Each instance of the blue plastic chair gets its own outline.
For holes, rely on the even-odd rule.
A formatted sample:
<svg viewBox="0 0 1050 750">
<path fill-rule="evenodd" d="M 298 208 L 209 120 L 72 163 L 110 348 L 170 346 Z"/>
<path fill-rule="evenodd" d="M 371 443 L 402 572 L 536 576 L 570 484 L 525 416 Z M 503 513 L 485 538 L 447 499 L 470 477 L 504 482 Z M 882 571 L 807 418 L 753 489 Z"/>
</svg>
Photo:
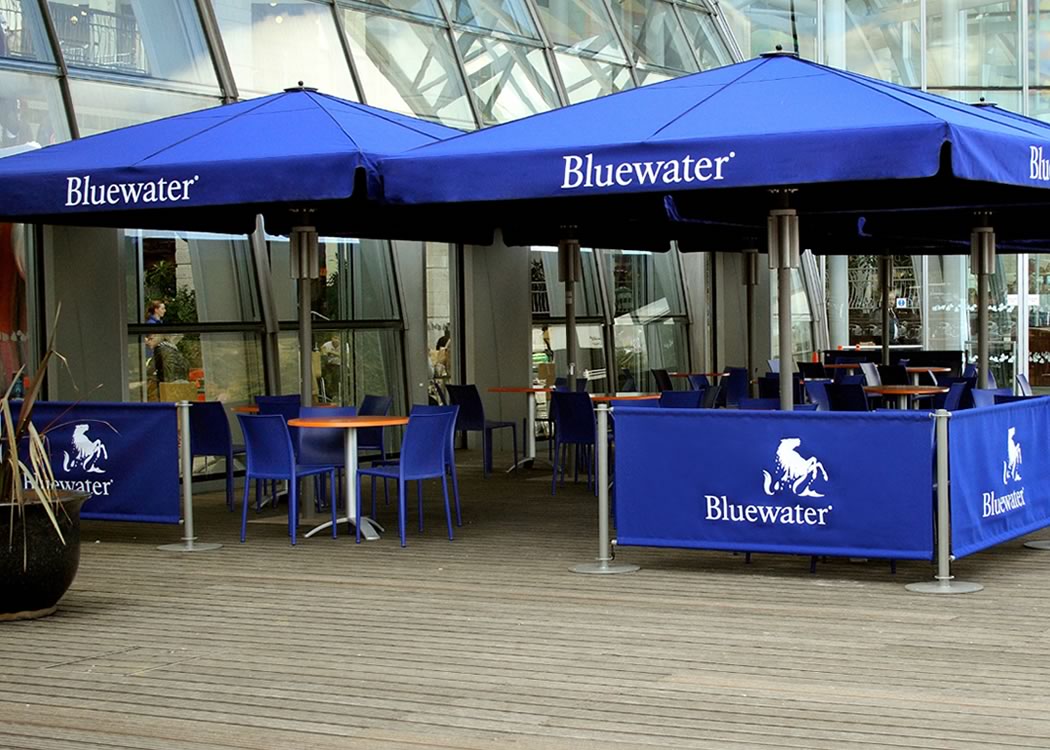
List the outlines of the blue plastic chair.
<svg viewBox="0 0 1050 750">
<path fill-rule="evenodd" d="M 743 410 L 778 410 L 780 406 L 779 398 L 751 398 L 741 399 L 738 405 L 738 409 Z"/>
<path fill-rule="evenodd" d="M 691 374 L 686 376 L 691 388 L 695 390 L 700 390 L 709 387 L 710 383 L 706 375 L 702 374 Z"/>
<path fill-rule="evenodd" d="M 656 368 L 650 370 L 655 382 L 657 391 L 667 391 L 674 390 L 674 386 L 668 371 L 665 369 Z"/>
<path fill-rule="evenodd" d="M 298 417 L 302 399 L 299 395 L 259 396 L 255 397 L 256 404 L 259 408 L 259 415 L 280 415 L 285 419 L 286 425 L 288 420 Z M 297 428 L 289 428 L 289 432 L 293 445 L 297 447 Z"/>
<path fill-rule="evenodd" d="M 445 460 L 447 470 L 451 476 L 456 510 L 456 524 L 458 528 L 462 526 L 458 480 L 455 462 L 455 449 L 454 440 L 455 436 L 454 423 L 459 410 L 459 406 L 445 406 L 416 404 L 411 407 L 410 416 L 421 414 L 441 414 L 450 413 L 455 416 L 450 423 Z M 372 505 L 372 516 L 376 516 L 375 491 L 374 486 L 375 478 L 373 476 Z M 383 465 L 396 465 L 399 460 L 386 460 Z M 420 511 L 419 524 L 422 532 L 422 512 Z M 384 494 L 386 491 L 386 485 L 384 481 Z M 379 464 L 373 462 L 373 466 Z"/>
<path fill-rule="evenodd" d="M 968 379 L 960 378 L 956 382 L 952 382 L 949 387 L 949 391 L 944 396 L 939 408 L 943 408 L 949 411 L 956 411 L 967 407 L 966 401 L 971 387 L 970 383 Z"/>
<path fill-rule="evenodd" d="M 245 453 L 245 447 L 241 444 L 233 444 L 225 407 L 221 402 L 192 402 L 190 410 L 190 440 L 191 456 L 219 456 L 225 458 L 226 495 L 228 508 L 233 511 L 233 456 Z"/>
<path fill-rule="evenodd" d="M 556 421 L 554 455 L 552 465 L 552 495 L 556 494 L 561 449 L 563 445 L 578 445 L 577 467 L 575 471 L 574 479 L 578 479 L 578 464 L 581 457 L 586 462 L 588 483 L 591 487 L 592 473 L 591 448 L 595 447 L 596 435 L 595 413 L 592 400 L 587 394 L 554 392 L 551 398 L 555 405 Z"/>
<path fill-rule="evenodd" d="M 816 405 L 816 409 L 820 411 L 830 411 L 831 409 L 826 390 L 827 383 L 820 381 L 807 381 L 805 384 L 807 394 L 811 402 Z"/>
<path fill-rule="evenodd" d="M 726 391 L 724 382 L 719 382 L 705 389 L 702 394 L 700 402 L 700 408 L 711 409 L 721 406 L 726 406 Z"/>
<path fill-rule="evenodd" d="M 345 431 L 341 428 L 311 428 L 299 430 L 297 455 L 299 464 L 306 466 L 334 466 L 338 469 L 345 466 Z M 299 418 L 331 418 L 356 416 L 356 407 L 300 407 Z M 318 476 L 317 499 L 319 508 L 324 495 L 322 476 Z"/>
<path fill-rule="evenodd" d="M 417 413 L 409 417 L 401 447 L 399 462 L 395 465 L 374 466 L 358 469 L 358 475 L 397 480 L 398 486 L 398 518 L 401 546 L 406 547 L 406 490 L 408 481 L 417 481 L 420 512 L 420 528 L 422 528 L 422 481 L 426 479 L 439 478 L 442 482 L 449 540 L 453 540 L 453 527 L 448 492 L 446 469 L 450 438 L 455 425 L 456 415 L 452 410 L 439 413 Z M 357 498 L 357 517 L 361 517 L 361 501 L 359 492 Z M 360 543 L 360 528 L 356 539 Z"/>
<path fill-rule="evenodd" d="M 700 408 L 701 403 L 706 389 L 699 390 L 675 391 L 664 391 L 660 394 L 659 405 L 662 408 Z"/>
<path fill-rule="evenodd" d="M 512 421 L 496 421 L 486 419 L 482 402 L 476 385 L 450 385 L 446 387 L 452 404 L 461 407 L 454 430 L 463 432 L 476 431 L 482 432 L 483 466 L 483 476 L 487 476 L 492 469 L 492 432 L 497 429 L 510 428 L 512 433 L 514 456 L 514 467 L 518 466 L 518 454 L 516 424 Z"/>
<path fill-rule="evenodd" d="M 242 513 L 241 542 L 245 542 L 250 483 L 252 479 L 256 480 L 257 496 L 260 490 L 259 480 L 283 480 L 289 483 L 289 532 L 293 546 L 297 542 L 298 508 L 298 487 L 300 477 L 329 473 L 333 494 L 335 487 L 335 467 L 331 465 L 325 466 L 305 466 L 297 464 L 286 421 L 279 415 L 251 415 L 239 414 L 238 418 L 245 438 L 247 465 Z M 336 537 L 336 503 L 333 495 L 331 499 L 332 527 L 332 537 Z"/>
<path fill-rule="evenodd" d="M 358 430 L 358 450 L 371 450 L 379 452 L 381 462 L 386 460 L 384 433 L 384 427 L 370 427 Z M 357 414 L 361 416 L 387 416 L 392 405 L 392 398 L 388 396 L 365 395 L 357 409 Z"/>
<path fill-rule="evenodd" d="M 1025 401 L 1034 398 L 1039 398 L 1043 396 L 1037 396 L 1015 395 L 997 394 L 994 398 L 995 404 L 1011 403 L 1019 401 Z"/>
<path fill-rule="evenodd" d="M 1033 396 L 1033 392 L 1027 377 L 1023 374 L 1018 374 L 1016 378 L 1020 394 L 1028 397 Z"/>
<path fill-rule="evenodd" d="M 738 404 L 741 398 L 748 398 L 748 372 L 746 368 L 738 367 L 729 367 L 725 370 L 729 375 L 720 379 L 720 384 L 724 385 L 725 400 L 728 406 L 734 406 Z"/>
<path fill-rule="evenodd" d="M 845 385 L 863 385 L 865 381 L 864 375 L 860 374 L 854 374 L 850 375 L 844 375 L 835 383 Z"/>
<path fill-rule="evenodd" d="M 858 384 L 842 384 L 830 383 L 825 385 L 825 389 L 831 411 L 870 411 L 870 406 L 862 385 Z"/>
<path fill-rule="evenodd" d="M 1002 389 L 990 388 L 986 389 L 974 388 L 971 392 L 974 402 L 975 407 L 979 408 L 991 406 L 995 405 L 997 396 L 1013 396 L 1011 389 Z"/>
</svg>

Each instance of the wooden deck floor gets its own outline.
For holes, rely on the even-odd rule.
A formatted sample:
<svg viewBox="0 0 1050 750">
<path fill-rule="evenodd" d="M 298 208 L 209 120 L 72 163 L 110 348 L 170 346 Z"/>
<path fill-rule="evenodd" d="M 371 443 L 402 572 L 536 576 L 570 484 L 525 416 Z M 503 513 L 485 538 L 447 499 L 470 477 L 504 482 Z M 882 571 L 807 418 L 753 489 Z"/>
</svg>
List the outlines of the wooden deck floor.
<svg viewBox="0 0 1050 750">
<path fill-rule="evenodd" d="M 237 543 L 237 521 L 214 495 L 197 498 L 197 526 L 201 540 L 225 543 L 220 551 L 182 555 L 154 549 L 179 537 L 175 527 L 85 522 L 81 572 L 56 615 L 38 622 L 0 624 L 0 748 L 15 750 L 201 750 L 205 748 L 573 748 L 949 748 L 1050 748 L 1050 557 L 1012 542 L 956 565 L 959 576 L 986 584 L 985 592 L 962 597 L 926 597 L 904 592 L 903 583 L 930 578 L 929 565 L 903 562 L 894 577 L 884 564 L 830 560 L 811 576 L 806 558 L 758 555 L 751 565 L 728 553 L 622 548 L 620 557 L 644 566 L 632 576 L 581 576 L 567 569 L 595 556 L 595 501 L 580 487 L 568 486 L 552 499 L 546 472 L 484 480 L 466 454 L 463 494 L 465 525 L 449 544 L 436 495 L 428 494 L 426 533 L 411 532 L 406 550 L 390 532 L 381 541 L 356 545 L 350 536 L 312 538 L 291 549 L 281 524 L 252 523 L 247 545 Z M 379 518 L 396 529 L 391 505 Z"/>
</svg>

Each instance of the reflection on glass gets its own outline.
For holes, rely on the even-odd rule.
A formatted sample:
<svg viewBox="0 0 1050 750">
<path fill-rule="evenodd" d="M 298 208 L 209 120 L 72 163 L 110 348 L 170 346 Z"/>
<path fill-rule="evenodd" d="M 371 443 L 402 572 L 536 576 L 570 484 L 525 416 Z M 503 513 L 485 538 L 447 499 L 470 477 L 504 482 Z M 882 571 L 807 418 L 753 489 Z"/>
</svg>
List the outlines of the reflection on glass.
<svg viewBox="0 0 1050 750">
<path fill-rule="evenodd" d="M 434 121 L 453 127 L 472 130 L 475 126 L 463 80 L 456 62 L 447 30 L 432 26 L 408 22 L 400 19 L 344 9 L 343 17 L 356 67 L 368 102 L 372 105 Z"/>
<path fill-rule="evenodd" d="M 927 6 L 927 83 L 930 88 L 960 86 L 987 87 L 1020 86 L 1020 73 L 1017 2 L 977 2 L 964 4 L 932 3 Z"/>
<path fill-rule="evenodd" d="M 1050 393 L 1050 254 L 1031 254 L 1029 258 L 1029 282 L 1028 307 L 1029 311 L 1028 378 L 1033 390 L 1039 393 Z"/>
<path fill-rule="evenodd" d="M 451 246 L 443 243 L 425 243 L 426 283 L 426 306 L 427 328 L 426 338 L 430 368 L 430 381 L 428 385 L 428 402 L 435 404 L 443 403 L 439 388 L 453 380 L 456 342 L 452 335 L 453 309 L 452 299 Z"/>
<path fill-rule="evenodd" d="M 218 99 L 77 79 L 70 79 L 70 86 L 81 137 L 165 117 L 215 106 L 220 103 Z"/>
<path fill-rule="evenodd" d="M 530 252 L 530 283 L 533 317 L 550 318 L 565 318 L 565 287 L 559 276 L 558 265 L 558 252 L 556 247 L 532 246 Z M 590 248 L 581 248 L 582 277 L 574 284 L 576 315 L 580 317 L 596 317 L 602 315 L 599 286 L 598 285 L 595 253 Z"/>
<path fill-rule="evenodd" d="M 524 0 L 443 0 L 454 23 L 478 29 L 503 32 L 533 39 L 539 38 L 536 31 Z"/>
<path fill-rule="evenodd" d="M 129 397 L 131 401 L 219 400 L 228 405 L 249 404 L 254 396 L 265 392 L 260 340 L 255 333 L 165 334 L 163 326 L 157 326 L 157 333 L 128 336 Z"/>
<path fill-rule="evenodd" d="M 848 260 L 848 320 L 850 345 L 882 345 L 882 289 L 880 281 L 880 256 L 850 256 Z M 918 271 L 920 259 L 916 256 L 898 255 L 892 258 L 892 278 L 890 294 L 890 345 L 916 345 L 922 343 L 922 312 L 921 285 Z"/>
<path fill-rule="evenodd" d="M 127 320 L 138 323 L 248 322 L 260 320 L 249 246 L 247 237 L 151 230 L 125 230 L 126 265 L 131 283 L 127 284 Z M 151 321 L 148 308 L 156 306 L 163 303 L 163 313 Z"/>
<path fill-rule="evenodd" d="M 616 389 L 621 392 L 642 391 L 655 392 L 659 389 L 651 373 L 651 369 L 665 369 L 669 371 L 684 371 L 688 369 L 687 329 L 685 321 L 667 320 L 644 322 L 632 322 L 630 318 L 617 319 L 613 330 L 616 354 Z"/>
<path fill-rule="evenodd" d="M 676 71 L 694 72 L 698 69 L 690 51 L 683 31 L 670 4 L 659 0 L 615 0 L 612 4 L 614 14 L 617 14 L 624 35 L 632 49 L 632 55 L 635 62 L 653 65 Z"/>
<path fill-rule="evenodd" d="M 47 76 L 0 69 L 0 149 L 27 144 L 36 144 L 44 146 L 69 139 L 68 126 L 57 79 Z"/>
<path fill-rule="evenodd" d="M 989 276 L 988 306 L 989 377 L 991 382 L 981 387 L 998 388 L 1012 388 L 1015 380 L 1015 371 L 1014 343 L 1017 338 L 1018 295 L 1017 280 L 1017 254 L 1001 254 L 996 257 L 995 272 Z M 967 284 L 968 311 L 971 335 L 966 347 L 968 362 L 976 363 L 978 322 L 977 287 L 977 276 L 968 273 Z"/>
<path fill-rule="evenodd" d="M 727 0 L 718 5 L 729 25 L 746 59 L 774 50 L 779 43 L 784 50 L 797 52 L 802 58 L 816 59 L 817 0 Z"/>
<path fill-rule="evenodd" d="M 31 287 L 27 282 L 29 276 L 27 267 L 35 256 L 33 249 L 33 232 L 31 226 L 20 224 L 0 223 L 0 390 L 6 391 L 20 367 L 31 365 L 30 330 L 30 310 L 36 306 L 31 306 L 29 298 Z M 16 386 L 16 394 L 21 391 L 20 386 Z"/>
<path fill-rule="evenodd" d="M 467 33 L 457 33 L 457 43 L 463 58 L 469 84 L 478 101 L 484 126 L 513 120 L 558 107 L 558 99 L 543 51 L 538 48 L 509 43 L 500 39 L 484 37 Z"/>
<path fill-rule="evenodd" d="M 639 86 L 654 84 L 673 79 L 676 75 L 662 70 L 650 69 L 639 67 L 636 71 Z"/>
<path fill-rule="evenodd" d="M 611 305 L 616 318 L 627 316 L 644 323 L 671 315 L 685 315 L 684 297 L 677 259 L 673 253 L 655 253 L 640 251 L 603 251 Z"/>
<path fill-rule="evenodd" d="M 555 377 L 567 377 L 567 356 L 566 329 L 564 324 L 551 323 L 533 326 L 532 345 L 532 367 L 533 379 L 553 386 Z M 577 377 L 586 377 L 594 372 L 594 385 L 587 388 L 592 392 L 603 392 L 607 390 L 606 381 L 601 372 L 605 367 L 605 356 L 602 325 L 582 323 L 576 325 L 577 337 Z"/>
<path fill-rule="evenodd" d="M 53 62 L 53 56 L 47 37 L 37 0 L 6 0 L 0 3 L 0 58 L 7 58 L 45 62 Z"/>
<path fill-rule="evenodd" d="M 713 18 L 711 14 L 680 5 L 679 9 L 684 24 L 687 37 L 698 57 L 700 62 L 700 69 L 705 70 L 730 64 L 732 60 L 727 48 L 716 30 Z"/>
<path fill-rule="evenodd" d="M 597 59 L 583 58 L 556 51 L 555 56 L 567 92 L 569 103 L 576 103 L 624 90 L 634 86 L 627 66 L 611 64 Z"/>
<path fill-rule="evenodd" d="M 356 100 L 357 96 L 330 6 L 307 0 L 282 0 L 276 3 L 265 0 L 213 0 L 225 47 L 240 93 L 271 94 L 296 85 L 299 81 L 332 95 Z"/>
<path fill-rule="evenodd" d="M 217 79 L 193 0 L 168 0 L 164 2 L 119 2 L 115 0 L 78 0 L 75 4 L 50 0 L 49 5 L 64 59 L 71 68 L 82 67 L 135 76 L 142 76 L 207 85 L 217 89 Z"/>
<path fill-rule="evenodd" d="M 363 240 L 320 237 L 321 277 L 313 281 L 311 306 L 315 321 L 396 320 L 401 317 L 390 243 L 384 240 Z M 285 237 L 268 237 L 274 294 L 279 318 L 286 321 L 298 319 L 298 290 L 296 281 L 290 277 L 289 243 Z"/>
<path fill-rule="evenodd" d="M 921 85 L 921 58 L 920 5 L 917 0 L 903 0 L 895 5 L 891 13 L 884 7 L 861 0 L 847 0 L 845 6 L 824 7 L 829 17 L 825 25 L 826 33 L 825 47 L 830 64 L 883 80 L 903 85 L 917 87 Z M 841 8 L 840 16 L 834 17 L 835 8 Z"/>
<path fill-rule="evenodd" d="M 314 378 L 313 393 L 315 402 L 348 405 L 358 405 L 365 395 L 389 395 L 393 400 L 390 414 L 407 414 L 404 390 L 404 374 L 401 331 L 386 329 L 344 329 L 332 330 L 314 329 L 312 369 Z M 278 351 L 282 390 L 286 393 L 298 393 L 300 380 L 298 338 L 296 332 L 282 332 L 278 337 Z M 387 449 L 397 446 L 398 432 L 387 430 Z"/>
<path fill-rule="evenodd" d="M 812 317 L 800 267 L 791 270 L 792 361 L 809 361 L 814 350 L 814 344 L 812 326 Z M 770 272 L 771 337 L 771 351 L 773 357 L 779 357 L 779 286 L 776 272 Z"/>
<path fill-rule="evenodd" d="M 443 16 L 436 0 L 357 0 L 369 5 L 441 20 Z M 339 0 L 340 3 L 346 0 Z"/>
<path fill-rule="evenodd" d="M 1045 121 L 1050 121 L 1050 89 L 1042 90 L 1031 90 L 1028 99 L 1028 116 Z"/>
<path fill-rule="evenodd" d="M 572 52 L 598 57 L 613 62 L 626 63 L 626 56 L 612 25 L 610 17 L 602 0 L 550 0 L 549 2 L 537 4 L 540 20 L 551 42 Z"/>
</svg>

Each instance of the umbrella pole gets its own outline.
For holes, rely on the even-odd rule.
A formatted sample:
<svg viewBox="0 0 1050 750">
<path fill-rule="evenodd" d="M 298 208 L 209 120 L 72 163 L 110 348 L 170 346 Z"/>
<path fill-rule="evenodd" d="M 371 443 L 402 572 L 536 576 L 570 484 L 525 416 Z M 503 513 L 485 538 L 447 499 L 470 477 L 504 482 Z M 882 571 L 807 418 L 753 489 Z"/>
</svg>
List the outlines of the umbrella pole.
<svg viewBox="0 0 1050 750">
<path fill-rule="evenodd" d="M 793 411 L 793 394 L 792 360 L 793 354 L 791 300 L 791 271 L 800 265 L 798 218 L 794 209 L 771 209 L 768 220 L 769 268 L 777 270 L 778 286 L 778 302 L 780 381 L 780 409 L 786 411 Z"/>
<path fill-rule="evenodd" d="M 581 262 L 579 241 L 572 239 L 564 239 L 559 242 L 559 273 L 565 289 L 566 342 L 567 356 L 567 382 L 569 391 L 575 391 L 576 385 L 576 364 L 577 342 L 575 300 L 575 282 L 581 274 Z"/>
<path fill-rule="evenodd" d="M 890 298 L 893 261 L 891 255 L 881 255 L 880 261 L 881 299 L 882 325 L 882 351 L 881 360 L 883 365 L 890 365 L 890 340 L 891 336 L 890 313 Z"/>
<path fill-rule="evenodd" d="M 314 226 L 294 226 L 290 235 L 291 263 L 291 276 L 298 280 L 299 305 L 298 309 L 301 387 L 301 406 L 312 406 L 313 373 L 312 368 L 312 321 L 311 280 L 319 277 L 318 237 Z"/>
<path fill-rule="evenodd" d="M 989 276 L 994 270 L 996 250 L 994 230 L 991 226 L 976 226 L 971 235 L 971 269 L 977 276 L 978 329 L 977 334 L 978 352 L 978 388 L 988 388 L 989 356 L 988 325 L 989 287 Z"/>
</svg>

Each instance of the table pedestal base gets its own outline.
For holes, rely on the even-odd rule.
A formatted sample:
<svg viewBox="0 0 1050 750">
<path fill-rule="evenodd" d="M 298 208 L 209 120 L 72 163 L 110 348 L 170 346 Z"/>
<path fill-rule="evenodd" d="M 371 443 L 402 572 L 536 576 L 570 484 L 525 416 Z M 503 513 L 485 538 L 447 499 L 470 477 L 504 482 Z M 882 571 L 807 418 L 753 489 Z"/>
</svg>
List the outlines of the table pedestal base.
<svg viewBox="0 0 1050 750">
<path fill-rule="evenodd" d="M 369 517 L 362 517 L 360 520 L 362 537 L 367 540 L 372 541 L 380 539 L 380 532 L 386 531 L 383 527 Z M 332 525 L 332 521 L 326 521 L 307 532 L 304 537 L 310 537 L 326 529 L 330 529 Z M 337 524 L 347 523 L 352 526 L 356 525 L 357 519 L 346 517 L 341 517 L 336 519 Z"/>
</svg>

